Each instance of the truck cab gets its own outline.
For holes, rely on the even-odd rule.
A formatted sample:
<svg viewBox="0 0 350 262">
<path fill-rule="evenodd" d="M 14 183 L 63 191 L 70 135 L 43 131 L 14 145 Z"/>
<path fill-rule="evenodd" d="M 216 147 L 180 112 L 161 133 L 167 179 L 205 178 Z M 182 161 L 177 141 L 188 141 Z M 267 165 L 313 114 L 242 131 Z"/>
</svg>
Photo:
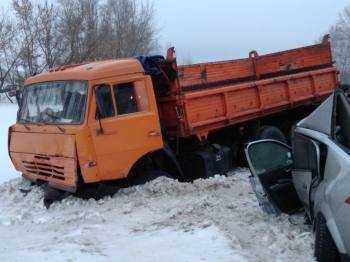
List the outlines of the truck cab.
<svg viewBox="0 0 350 262">
<path fill-rule="evenodd" d="M 146 75 L 143 67 L 137 59 L 123 59 L 89 63 L 52 69 L 48 72 L 31 77 L 25 82 L 22 105 L 18 112 L 17 123 L 9 128 L 9 153 L 16 169 L 23 173 L 24 177 L 34 182 L 47 183 L 51 187 L 75 193 L 79 182 L 90 183 L 125 178 L 136 161 L 149 153 L 163 148 L 163 144 L 156 102 L 150 76 Z"/>
</svg>

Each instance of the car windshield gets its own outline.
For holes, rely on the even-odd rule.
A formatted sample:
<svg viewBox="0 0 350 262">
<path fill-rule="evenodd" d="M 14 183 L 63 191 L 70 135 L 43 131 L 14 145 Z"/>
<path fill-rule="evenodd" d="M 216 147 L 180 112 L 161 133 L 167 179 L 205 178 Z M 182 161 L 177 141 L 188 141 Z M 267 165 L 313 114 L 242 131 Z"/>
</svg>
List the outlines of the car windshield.
<svg viewBox="0 0 350 262">
<path fill-rule="evenodd" d="M 56 81 L 54 82 L 47 82 L 34 84 L 24 87 L 23 98 L 18 118 L 18 121 L 22 123 L 68 124 L 78 124 L 83 122 L 86 105 L 87 82 L 83 81 Z"/>
</svg>

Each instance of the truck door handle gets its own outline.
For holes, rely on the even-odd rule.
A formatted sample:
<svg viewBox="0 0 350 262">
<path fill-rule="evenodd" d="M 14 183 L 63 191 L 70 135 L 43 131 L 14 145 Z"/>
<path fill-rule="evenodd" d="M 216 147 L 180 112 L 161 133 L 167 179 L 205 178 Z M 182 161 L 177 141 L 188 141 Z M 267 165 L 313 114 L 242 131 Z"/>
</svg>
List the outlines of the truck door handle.
<svg viewBox="0 0 350 262">
<path fill-rule="evenodd" d="M 150 133 L 149 131 L 148 136 L 159 136 L 160 133 L 155 131 L 151 132 Z"/>
</svg>

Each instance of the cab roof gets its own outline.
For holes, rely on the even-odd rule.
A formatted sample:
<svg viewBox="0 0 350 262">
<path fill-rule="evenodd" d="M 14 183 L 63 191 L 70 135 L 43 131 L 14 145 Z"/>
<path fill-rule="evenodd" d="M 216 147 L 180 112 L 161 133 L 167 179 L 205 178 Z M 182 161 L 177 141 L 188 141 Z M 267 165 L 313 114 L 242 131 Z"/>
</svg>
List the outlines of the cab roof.
<svg viewBox="0 0 350 262">
<path fill-rule="evenodd" d="M 127 59 L 117 59 L 101 61 L 86 63 L 70 65 L 63 66 L 59 66 L 55 68 L 49 69 L 49 71 L 31 77 L 26 80 L 24 84 L 25 86 L 31 84 L 41 82 L 55 81 L 64 80 L 83 80 L 88 81 L 97 79 L 110 77 L 120 75 L 135 74 L 139 74 L 144 75 L 145 73 L 142 65 L 139 60 L 131 58 Z"/>
</svg>

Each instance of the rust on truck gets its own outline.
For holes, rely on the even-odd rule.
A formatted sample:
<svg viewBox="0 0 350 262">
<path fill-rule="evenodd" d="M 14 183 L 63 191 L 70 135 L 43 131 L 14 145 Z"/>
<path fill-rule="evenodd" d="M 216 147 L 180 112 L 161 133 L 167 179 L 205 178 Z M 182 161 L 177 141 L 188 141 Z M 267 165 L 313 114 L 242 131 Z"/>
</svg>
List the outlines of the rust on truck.
<svg viewBox="0 0 350 262">
<path fill-rule="evenodd" d="M 16 124 L 9 128 L 9 155 L 16 169 L 34 183 L 74 193 L 89 185 L 93 188 L 106 184 L 121 187 L 145 182 L 160 175 L 167 174 L 182 181 L 191 181 L 199 177 L 208 177 L 216 173 L 226 173 L 237 157 L 239 144 L 256 137 L 259 127 L 270 125 L 287 130 L 293 122 L 307 116 L 312 108 L 326 99 L 337 86 L 337 68 L 333 66 L 328 36 L 324 36 L 323 43 L 261 56 L 255 51 L 250 52 L 249 58 L 179 66 L 174 55 L 174 48 L 169 48 L 167 56 L 143 57 L 93 62 L 57 67 L 27 79 L 24 84 L 22 105 L 19 111 Z M 208 154 L 213 155 L 212 160 L 201 160 Z M 225 167 L 217 165 L 226 158 Z M 197 176 L 195 163 L 200 171 Z"/>
</svg>

